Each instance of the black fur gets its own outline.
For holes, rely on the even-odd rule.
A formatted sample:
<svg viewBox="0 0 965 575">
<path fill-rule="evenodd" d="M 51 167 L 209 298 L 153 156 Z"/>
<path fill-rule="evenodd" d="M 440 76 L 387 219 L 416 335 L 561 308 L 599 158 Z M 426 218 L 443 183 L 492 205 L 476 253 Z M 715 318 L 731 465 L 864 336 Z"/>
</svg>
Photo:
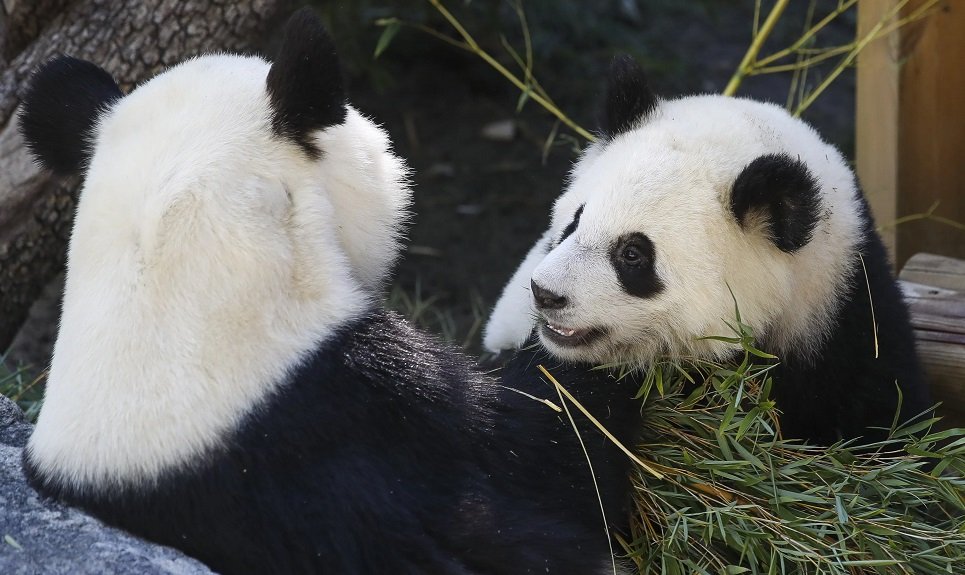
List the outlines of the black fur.
<svg viewBox="0 0 965 575">
<path fill-rule="evenodd" d="M 774 374 L 774 396 L 783 415 L 780 421 L 785 436 L 809 440 L 814 444 L 828 445 L 840 439 L 863 438 L 873 440 L 883 439 L 887 434 L 871 427 L 887 428 L 891 425 L 898 405 L 898 387 L 903 393 L 899 420 L 904 421 L 927 410 L 930 406 L 926 385 L 922 377 L 908 311 L 891 271 L 887 253 L 877 233 L 867 204 L 862 197 L 861 260 L 856 254 L 851 264 L 848 285 L 840 297 L 841 306 L 834 318 L 830 339 L 822 346 L 815 360 L 792 354 L 781 358 Z M 871 309 L 872 300 L 877 327 L 878 353 L 875 358 L 875 332 Z"/>
<path fill-rule="evenodd" d="M 583 367 L 561 366 L 533 348 L 519 353 L 498 381 L 472 370 L 470 362 L 389 312 L 377 311 L 346 326 L 318 349 L 264 407 L 254 411 L 218 452 L 208 453 L 189 467 L 165 475 L 155 486 L 85 493 L 43 480 L 26 456 L 25 467 L 32 484 L 41 492 L 80 506 L 113 524 L 198 557 L 220 573 L 459 574 L 596 574 L 611 560 L 598 502 L 582 450 L 565 416 L 498 383 L 559 403 L 556 392 L 535 372 L 540 361 L 619 437 L 631 443 L 639 423 L 639 404 L 631 399 L 638 384 Z M 630 461 L 580 415 L 576 416 L 598 478 L 606 513 L 614 527 L 627 529 Z"/>
<path fill-rule="evenodd" d="M 665 288 L 657 273 L 655 266 L 655 249 L 653 243 L 644 233 L 631 233 L 620 237 L 612 245 L 610 249 L 610 259 L 622 287 L 628 294 L 640 297 L 651 297 L 659 293 Z M 629 257 L 632 253 L 635 257 Z"/>
<path fill-rule="evenodd" d="M 538 285 L 535 280 L 531 280 L 531 292 L 533 296 L 534 302 L 537 308 L 542 310 L 551 309 L 561 309 L 567 306 L 568 302 L 567 298 L 550 291 Z"/>
<path fill-rule="evenodd" d="M 579 207 L 576 211 L 574 216 L 571 222 L 565 227 L 557 244 L 560 244 L 576 230 L 579 225 L 580 220 L 585 204 Z"/>
<path fill-rule="evenodd" d="M 642 69 L 630 55 L 618 55 L 613 59 L 610 68 L 602 129 L 604 139 L 610 139 L 633 128 L 657 107 L 658 99 L 650 89 L 647 79 Z"/>
<path fill-rule="evenodd" d="M 808 243 L 818 220 L 820 207 L 820 192 L 816 181 L 805 164 L 785 154 L 766 154 L 757 158 L 742 170 L 732 188 L 731 209 L 740 224 L 744 227 L 748 213 L 759 209 L 766 214 L 770 238 L 778 248 L 787 253 L 793 253 Z"/>
<path fill-rule="evenodd" d="M 89 62 L 66 56 L 59 56 L 41 65 L 32 77 L 23 93 L 21 110 L 19 116 L 19 128 L 29 149 L 41 166 L 62 175 L 77 175 L 85 168 L 91 157 L 92 131 L 100 115 L 124 95 L 108 72 Z"/>
<path fill-rule="evenodd" d="M 273 111 L 272 126 L 275 133 L 298 144 L 314 160 L 322 154 L 312 137 L 313 132 L 344 122 L 347 111 L 340 66 L 334 44 L 328 33 L 309 8 L 303 8 L 295 13 L 289 20 L 286 26 L 279 55 L 272 65 L 267 78 L 267 86 Z"/>
</svg>

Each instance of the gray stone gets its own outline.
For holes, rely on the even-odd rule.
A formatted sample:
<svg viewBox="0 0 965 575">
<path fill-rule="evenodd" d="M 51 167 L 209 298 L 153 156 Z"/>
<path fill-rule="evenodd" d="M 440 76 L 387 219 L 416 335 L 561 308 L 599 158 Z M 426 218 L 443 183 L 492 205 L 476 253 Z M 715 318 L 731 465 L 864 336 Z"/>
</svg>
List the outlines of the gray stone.
<svg viewBox="0 0 965 575">
<path fill-rule="evenodd" d="M 20 409 L 6 397 L 0 396 L 0 572 L 4 575 L 33 575 L 154 574 L 191 575 L 212 573 L 205 566 L 173 549 L 152 544 L 104 524 L 80 511 L 43 498 L 27 485 L 21 466 L 21 454 L 31 430 Z"/>
</svg>

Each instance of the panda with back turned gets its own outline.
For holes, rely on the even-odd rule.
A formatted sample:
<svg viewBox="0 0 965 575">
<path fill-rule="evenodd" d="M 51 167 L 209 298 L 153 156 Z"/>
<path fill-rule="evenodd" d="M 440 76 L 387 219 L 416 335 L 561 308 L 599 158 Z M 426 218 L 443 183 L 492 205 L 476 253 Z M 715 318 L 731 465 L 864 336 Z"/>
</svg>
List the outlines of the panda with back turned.
<svg viewBox="0 0 965 575">
<path fill-rule="evenodd" d="M 777 106 L 711 94 L 662 101 L 653 95 L 639 66 L 630 57 L 619 57 L 611 67 L 602 138 L 583 152 L 553 210 L 551 228 L 536 242 L 503 291 L 485 329 L 484 344 L 491 352 L 518 348 L 534 333 L 551 354 L 565 360 L 600 364 L 625 363 L 645 368 L 659 358 L 727 361 L 741 348 L 706 336 L 734 336 L 735 299 L 743 321 L 755 330 L 758 347 L 779 356 L 773 387 L 784 435 L 826 445 L 843 438 L 879 439 L 891 425 L 899 405 L 903 422 L 929 409 L 908 315 L 866 202 L 844 157 L 812 129 Z"/>
<path fill-rule="evenodd" d="M 623 572 L 611 553 L 600 505 L 613 526 L 626 529 L 629 461 L 585 423 L 580 424 L 599 484 L 599 499 L 578 440 L 564 418 L 536 399 L 556 396 L 534 375 L 535 351 L 503 380 L 477 372 L 470 361 L 377 305 L 383 283 L 396 257 L 410 199 L 406 168 L 381 129 L 345 103 L 334 46 L 311 12 L 301 11 L 289 21 L 280 55 L 272 65 L 258 57 L 215 55 L 188 60 L 123 95 L 107 72 L 87 62 L 61 56 L 41 67 L 26 90 L 20 121 L 27 143 L 42 165 L 62 174 L 85 174 L 69 248 L 63 312 L 42 410 L 24 456 L 24 469 L 34 488 L 150 540 L 179 548 L 222 573 L 456 574 L 573 574 Z M 547 366 L 618 435 L 640 427 L 634 385 L 577 367 Z"/>
</svg>

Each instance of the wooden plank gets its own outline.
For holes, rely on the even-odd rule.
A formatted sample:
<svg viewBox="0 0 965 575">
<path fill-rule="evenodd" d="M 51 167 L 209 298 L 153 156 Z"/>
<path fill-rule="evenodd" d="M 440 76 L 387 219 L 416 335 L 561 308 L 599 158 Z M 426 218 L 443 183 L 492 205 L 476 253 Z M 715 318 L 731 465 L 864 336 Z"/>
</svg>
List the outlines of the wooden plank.
<svg viewBox="0 0 965 575">
<path fill-rule="evenodd" d="M 965 293 L 965 261 L 953 258 L 927 253 L 918 253 L 911 257 L 904 266 L 899 276 L 901 280 Z"/>
<path fill-rule="evenodd" d="M 965 426 L 965 374 L 963 368 L 965 364 L 965 345 L 950 343 L 918 340 L 918 354 L 924 366 L 933 402 L 943 402 L 937 413 L 943 417 L 942 427 L 958 427 Z"/>
<path fill-rule="evenodd" d="M 930 17 L 901 30 L 901 62 L 899 81 L 898 162 L 898 216 L 926 212 L 937 199 L 942 202 L 936 214 L 958 221 L 965 221 L 965 194 L 960 193 L 965 179 L 965 115 L 961 111 L 965 88 L 965 2 L 958 0 L 944 0 Z M 913 254 L 920 252 L 941 253 L 956 257 L 965 257 L 965 234 L 932 221 L 914 221 L 899 226 L 897 230 L 897 260 L 900 265 Z M 909 3 L 904 13 L 915 8 L 917 0 Z"/>
<path fill-rule="evenodd" d="M 965 294 L 956 291 L 906 282 L 902 281 L 902 289 L 906 300 L 912 313 L 911 320 L 912 324 L 915 329 L 953 334 L 965 334 Z"/>
<path fill-rule="evenodd" d="M 928 341 L 955 344 L 965 346 L 965 334 L 940 332 L 936 331 L 914 330 L 916 341 Z"/>
<path fill-rule="evenodd" d="M 943 418 L 942 427 L 965 426 L 965 261 L 928 254 L 915 254 L 899 275 L 899 283 L 910 311 L 918 351 L 933 400 L 943 402 L 938 412 Z"/>
<path fill-rule="evenodd" d="M 869 44 L 860 52 L 857 60 L 856 113 L 856 171 L 876 221 L 879 225 L 894 222 L 897 216 L 898 161 L 899 59 L 899 35 L 894 34 Z M 860 0 L 858 4 L 858 36 L 863 37 L 897 4 L 899 0 Z M 884 228 L 880 233 L 894 261 L 896 228 Z"/>
</svg>

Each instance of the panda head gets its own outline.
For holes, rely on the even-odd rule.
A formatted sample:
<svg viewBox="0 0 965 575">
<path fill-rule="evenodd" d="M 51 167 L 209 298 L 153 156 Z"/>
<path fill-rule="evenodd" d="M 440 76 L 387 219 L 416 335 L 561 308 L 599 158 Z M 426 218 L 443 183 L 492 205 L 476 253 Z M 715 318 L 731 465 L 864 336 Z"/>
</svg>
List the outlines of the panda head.
<svg viewBox="0 0 965 575">
<path fill-rule="evenodd" d="M 201 56 L 166 70 L 124 96 L 108 73 L 93 64 L 62 56 L 39 69 L 25 91 L 20 119 L 25 140 L 43 167 L 84 177 L 70 241 L 62 317 L 42 410 L 28 452 L 42 474 L 90 484 L 151 478 L 214 447 L 333 332 L 368 311 L 396 259 L 410 199 L 405 163 L 392 153 L 387 134 L 345 102 L 335 47 L 320 22 L 308 10 L 296 13 L 288 23 L 280 52 L 272 64 L 258 57 L 226 54 Z"/>
<path fill-rule="evenodd" d="M 242 244 L 280 240 L 266 238 L 254 215 L 270 214 L 290 233 L 319 234 L 312 228 L 323 224 L 337 231 L 338 248 L 348 257 L 354 277 L 364 289 L 381 287 L 399 253 L 399 240 L 410 198 L 404 163 L 392 154 L 387 135 L 345 102 L 339 63 L 331 38 L 309 10 L 301 10 L 289 20 L 278 58 L 271 64 L 258 57 L 222 54 L 198 57 L 167 70 L 124 96 L 109 74 L 91 63 L 68 57 L 55 58 L 37 70 L 24 94 L 19 127 L 39 164 L 62 175 L 80 174 L 85 176 L 76 241 L 84 241 L 83 221 L 94 218 L 105 243 L 124 244 L 145 263 L 173 242 L 189 220 L 174 216 L 193 210 L 198 218 L 222 218 L 233 223 Z"/>
<path fill-rule="evenodd" d="M 735 300 L 743 319 L 776 351 L 791 349 L 806 356 L 823 341 L 840 292 L 848 288 L 847 277 L 859 239 L 860 211 L 853 175 L 841 156 L 809 127 L 774 105 L 718 96 L 696 96 L 664 101 L 651 94 L 641 70 L 631 59 L 620 58 L 611 69 L 602 138 L 587 149 L 572 171 L 566 190 L 554 206 L 552 224 L 540 253 L 529 257 L 502 298 L 529 290 L 532 314 L 512 321 L 535 326 L 542 344 L 559 358 L 597 363 L 621 362 L 646 363 L 662 355 L 724 358 L 736 347 L 706 336 L 734 336 Z M 515 341 L 532 327 L 515 329 Z"/>
</svg>

